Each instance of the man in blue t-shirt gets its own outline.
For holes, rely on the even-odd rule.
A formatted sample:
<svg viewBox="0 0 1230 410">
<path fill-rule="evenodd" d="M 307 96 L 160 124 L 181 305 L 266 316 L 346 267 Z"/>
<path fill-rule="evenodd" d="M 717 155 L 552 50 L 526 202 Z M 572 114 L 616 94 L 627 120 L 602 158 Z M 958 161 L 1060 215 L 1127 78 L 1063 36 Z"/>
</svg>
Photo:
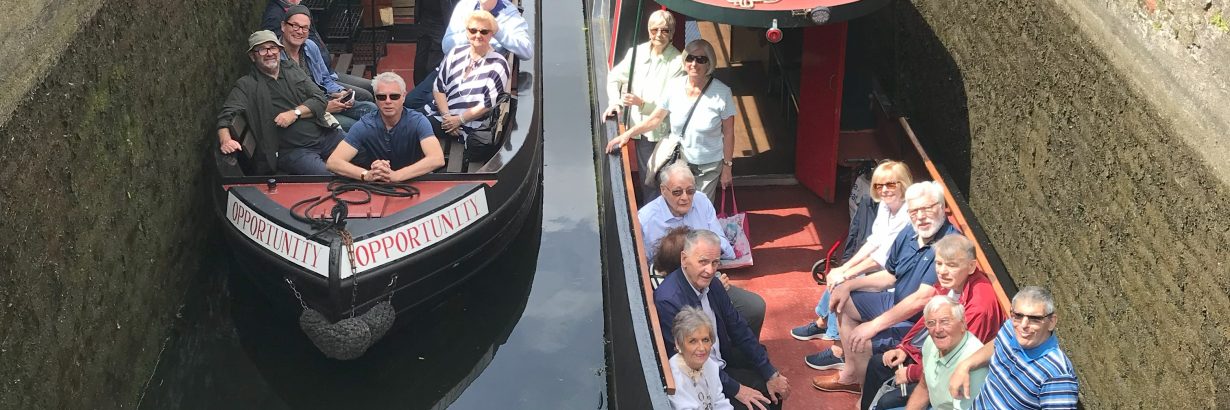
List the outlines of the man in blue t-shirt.
<svg viewBox="0 0 1230 410">
<path fill-rule="evenodd" d="M 816 377 L 812 385 L 820 390 L 846 392 L 859 394 L 873 346 L 884 350 L 899 342 L 915 321 L 919 319 L 922 308 L 935 293 L 936 278 L 933 243 L 950 234 L 960 234 L 946 219 L 943 187 L 931 180 L 912 184 L 904 194 L 911 224 L 898 234 L 889 251 L 884 270 L 848 280 L 833 286 L 830 303 L 831 310 L 839 313 L 840 335 L 843 342 L 844 359 L 839 372 Z"/>
<path fill-rule="evenodd" d="M 328 170 L 339 175 L 364 181 L 391 182 L 405 181 L 430 172 L 444 165 L 443 151 L 428 120 L 421 113 L 404 107 L 406 85 L 403 78 L 393 72 L 385 72 L 377 75 L 372 81 L 379 111 L 364 116 L 350 130 L 326 162 Z"/>
</svg>

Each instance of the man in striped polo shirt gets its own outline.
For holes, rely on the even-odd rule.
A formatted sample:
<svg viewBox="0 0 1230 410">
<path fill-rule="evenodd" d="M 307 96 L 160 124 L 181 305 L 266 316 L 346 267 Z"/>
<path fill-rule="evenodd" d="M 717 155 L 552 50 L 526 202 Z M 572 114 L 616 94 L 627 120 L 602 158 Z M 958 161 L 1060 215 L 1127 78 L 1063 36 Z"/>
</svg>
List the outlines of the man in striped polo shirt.
<svg viewBox="0 0 1230 410">
<path fill-rule="evenodd" d="M 1002 326 L 995 340 L 958 364 L 950 380 L 950 392 L 954 398 L 969 397 L 970 385 L 969 370 L 990 365 L 990 372 L 980 394 L 975 398 L 974 409 L 1076 409 L 1078 397 L 1078 382 L 1072 363 L 1059 347 L 1054 331 L 1057 323 L 1053 297 L 1048 290 L 1034 285 L 1020 290 L 1013 298 L 1011 319 Z"/>
</svg>

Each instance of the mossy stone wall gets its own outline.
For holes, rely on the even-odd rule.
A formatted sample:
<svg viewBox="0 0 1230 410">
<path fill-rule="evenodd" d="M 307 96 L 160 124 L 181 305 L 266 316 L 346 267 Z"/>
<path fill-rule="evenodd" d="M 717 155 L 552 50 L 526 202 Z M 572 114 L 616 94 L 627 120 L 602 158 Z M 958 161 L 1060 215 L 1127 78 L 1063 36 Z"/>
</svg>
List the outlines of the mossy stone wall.
<svg viewBox="0 0 1230 410">
<path fill-rule="evenodd" d="M 69 18 L 23 22 L 51 31 L 77 30 L 63 50 L 35 43 L 4 50 L 6 54 L 59 53 L 45 72 L 22 72 L 22 76 L 43 79 L 22 95 L 2 101 L 13 106 L 11 119 L 0 123 L 0 176 L 0 346 L 0 408 L 135 408 L 192 277 L 198 274 L 206 238 L 217 222 L 209 212 L 204 163 L 214 116 L 228 87 L 247 67 L 243 60 L 247 34 L 255 29 L 264 0 L 231 0 L 200 2 L 130 1 L 107 0 L 81 22 Z M 61 5 L 45 4 L 41 15 L 78 12 L 54 9 L 80 7 L 79 2 L 67 1 Z"/>
<path fill-rule="evenodd" d="M 1225 258 L 1230 246 L 1230 188 L 1180 132 L 1173 110 L 1225 110 L 1225 106 L 1168 106 L 1134 86 L 1133 72 L 1121 69 L 1055 2 L 1046 0 L 910 1 L 898 0 L 859 27 L 873 42 L 882 80 L 933 155 L 956 175 L 974 210 L 1018 285 L 1044 285 L 1057 296 L 1060 344 L 1073 360 L 1081 383 L 1081 400 L 1090 409 L 1147 408 L 1219 408 L 1230 402 L 1230 357 L 1224 350 L 1230 331 L 1230 264 Z"/>
</svg>

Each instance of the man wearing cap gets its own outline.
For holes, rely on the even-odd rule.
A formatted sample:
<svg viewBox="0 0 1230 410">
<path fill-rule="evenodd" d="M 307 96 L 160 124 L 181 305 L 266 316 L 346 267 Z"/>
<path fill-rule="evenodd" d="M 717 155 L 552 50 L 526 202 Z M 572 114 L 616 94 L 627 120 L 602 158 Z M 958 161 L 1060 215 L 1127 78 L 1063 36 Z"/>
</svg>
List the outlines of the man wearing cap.
<svg viewBox="0 0 1230 410">
<path fill-rule="evenodd" d="M 323 92 L 300 68 L 284 69 L 280 55 L 284 46 L 271 31 L 261 30 L 250 35 L 248 53 L 253 65 L 251 72 L 238 80 L 230 92 L 218 117 L 217 126 L 220 149 L 223 154 L 230 154 L 243 149 L 239 142 L 234 139 L 229 129 L 237 115 L 244 114 L 257 139 L 256 152 L 252 153 L 258 173 L 275 173 L 281 171 L 293 174 L 328 175 L 324 160 L 336 146 L 341 137 L 341 131 L 332 127 L 317 113 L 325 113 L 326 102 Z"/>
<path fill-rule="evenodd" d="M 333 113 L 344 130 L 348 130 L 363 115 L 377 110 L 372 94 L 363 86 L 339 83 L 332 69 L 326 65 L 317 45 L 308 39 L 308 32 L 312 25 L 310 10 L 304 5 L 293 5 L 286 10 L 286 18 L 282 23 L 282 34 L 280 39 L 285 47 L 281 55 L 282 60 L 290 60 L 303 69 L 317 85 L 324 89 L 329 98 L 326 108 L 328 112 Z M 351 91 L 355 91 L 355 97 L 346 101 L 341 101 Z M 362 83 L 370 83 L 366 79 Z"/>
<path fill-rule="evenodd" d="M 299 5 L 302 0 L 269 0 L 262 16 L 261 29 L 272 31 L 276 36 L 281 37 L 283 34 L 281 22 L 285 21 L 289 8 L 295 5 Z M 316 27 L 314 26 L 309 29 L 309 39 L 318 46 L 325 61 L 326 65 L 331 66 L 330 55 L 324 42 Z"/>
</svg>

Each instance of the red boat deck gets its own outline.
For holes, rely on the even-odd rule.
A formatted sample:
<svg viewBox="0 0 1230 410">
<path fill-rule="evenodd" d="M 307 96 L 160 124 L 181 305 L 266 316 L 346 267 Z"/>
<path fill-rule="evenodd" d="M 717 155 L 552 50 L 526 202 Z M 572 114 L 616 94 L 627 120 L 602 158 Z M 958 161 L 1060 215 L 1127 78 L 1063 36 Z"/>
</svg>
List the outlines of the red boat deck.
<svg viewBox="0 0 1230 410">
<path fill-rule="evenodd" d="M 785 409 L 851 409 L 857 405 L 858 395 L 822 392 L 811 386 L 811 378 L 822 373 L 806 366 L 802 358 L 828 347 L 832 342 L 820 340 L 799 341 L 788 335 L 791 328 L 815 319 L 814 308 L 824 288 L 816 285 L 810 273 L 810 267 L 828 251 L 827 247 L 838 239 L 844 239 L 849 221 L 847 204 L 843 201 L 828 205 L 802 186 L 784 186 L 739 188 L 741 211 L 748 212 L 750 236 L 755 264 L 750 267 L 726 271 L 734 283 L 763 297 L 767 305 L 760 341 L 768 348 L 771 361 L 791 383 L 791 396 L 785 403 Z"/>
</svg>

